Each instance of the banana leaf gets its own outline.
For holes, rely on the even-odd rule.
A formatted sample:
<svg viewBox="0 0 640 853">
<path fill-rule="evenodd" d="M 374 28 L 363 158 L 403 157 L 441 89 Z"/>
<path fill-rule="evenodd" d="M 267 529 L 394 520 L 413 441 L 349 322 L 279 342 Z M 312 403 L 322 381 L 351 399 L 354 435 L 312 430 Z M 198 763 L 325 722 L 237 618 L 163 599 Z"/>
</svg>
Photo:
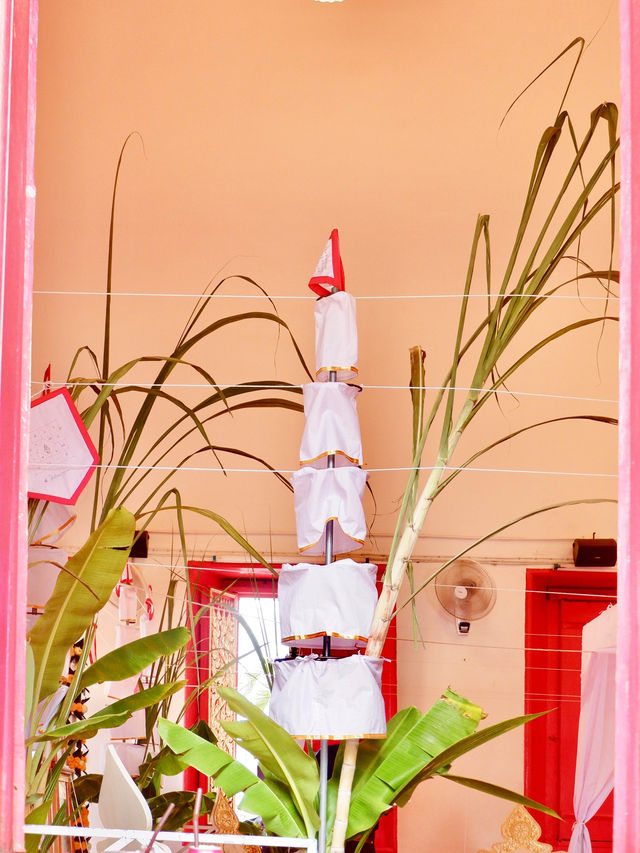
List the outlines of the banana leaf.
<svg viewBox="0 0 640 853">
<path fill-rule="evenodd" d="M 448 689 L 424 716 L 415 708 L 404 709 L 389 722 L 387 739 L 366 742 L 361 745 L 353 783 L 347 839 L 368 830 L 376 824 L 382 813 L 392 806 L 400 792 L 442 751 L 474 732 L 483 715 L 480 707 Z M 328 812 L 332 828 L 334 819 L 341 762 L 337 761 L 328 789 Z"/>
<path fill-rule="evenodd" d="M 218 687 L 218 692 L 232 710 L 247 719 L 233 722 L 222 722 L 222 726 L 238 744 L 257 758 L 265 775 L 265 781 L 280 786 L 285 784 L 290 791 L 298 812 L 302 815 L 308 832 L 317 829 L 319 820 L 314 804 L 319 788 L 318 766 L 315 758 L 304 752 L 284 729 L 272 720 L 235 690 L 225 687 Z"/>
<path fill-rule="evenodd" d="M 473 733 L 453 743 L 432 758 L 426 766 L 397 794 L 396 803 L 400 806 L 405 806 L 418 785 L 435 774 L 445 774 L 452 762 L 468 752 L 532 720 L 549 712 L 545 711 L 535 714 L 525 715 L 503 721 Z"/>
<path fill-rule="evenodd" d="M 522 805 L 527 808 L 538 810 L 555 818 L 562 819 L 554 810 L 536 801 L 510 790 L 497 785 L 479 780 L 442 773 L 440 777 L 457 783 L 470 788 Z"/>
<path fill-rule="evenodd" d="M 30 739 L 32 741 L 61 741 L 71 738 L 76 739 L 93 737 L 99 730 L 115 728 L 123 723 L 131 716 L 134 711 L 146 708 L 162 701 L 185 687 L 186 681 L 168 683 L 161 683 L 151 688 L 139 692 L 109 705 L 85 719 L 41 733 Z"/>
<path fill-rule="evenodd" d="M 78 691 L 97 683 L 122 680 L 138 674 L 160 657 L 172 654 L 186 645 L 190 637 L 188 629 L 183 627 L 179 627 L 157 633 L 150 636 L 141 638 L 120 647 L 104 655 L 93 664 L 85 669 L 80 679 Z"/>
<path fill-rule="evenodd" d="M 135 528 L 134 516 L 122 507 L 109 513 L 105 520 L 67 564 L 70 573 L 60 573 L 52 595 L 46 605 L 44 612 L 36 622 L 28 636 L 33 651 L 36 676 L 34 694 L 39 702 L 57 689 L 68 650 L 90 625 L 95 615 L 106 603 L 124 568 L 133 540 Z"/>
<path fill-rule="evenodd" d="M 290 798 L 279 796 L 276 789 L 257 777 L 243 765 L 227 753 L 191 732 L 165 719 L 161 719 L 158 724 L 160 736 L 184 761 L 206 775 L 210 776 L 216 786 L 221 788 L 228 798 L 240 792 L 244 791 L 243 806 L 246 810 L 260 815 L 267 830 L 274 834 L 286 837 L 308 837 L 302 816 L 292 807 Z"/>
</svg>

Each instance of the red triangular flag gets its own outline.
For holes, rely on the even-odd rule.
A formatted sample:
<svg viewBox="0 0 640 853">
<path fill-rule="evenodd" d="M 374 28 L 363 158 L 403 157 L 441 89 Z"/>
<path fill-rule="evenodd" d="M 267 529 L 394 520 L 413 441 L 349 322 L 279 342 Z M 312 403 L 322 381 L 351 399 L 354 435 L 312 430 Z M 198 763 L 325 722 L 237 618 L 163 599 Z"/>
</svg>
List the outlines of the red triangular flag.
<svg viewBox="0 0 640 853">
<path fill-rule="evenodd" d="M 333 229 L 316 267 L 314 273 L 309 282 L 309 287 L 320 297 L 330 295 L 333 287 L 343 292 L 345 288 L 345 276 L 340 254 L 338 229 Z"/>
</svg>

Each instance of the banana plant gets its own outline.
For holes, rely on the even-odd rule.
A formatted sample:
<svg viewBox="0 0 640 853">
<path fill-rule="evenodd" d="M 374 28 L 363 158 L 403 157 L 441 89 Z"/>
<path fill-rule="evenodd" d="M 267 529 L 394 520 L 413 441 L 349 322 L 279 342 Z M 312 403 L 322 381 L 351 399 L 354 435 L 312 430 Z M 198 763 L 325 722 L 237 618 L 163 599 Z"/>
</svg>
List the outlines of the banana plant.
<svg viewBox="0 0 640 853">
<path fill-rule="evenodd" d="M 74 702 L 85 688 L 98 683 L 121 680 L 137 674 L 162 656 L 170 655 L 186 645 L 190 637 L 189 630 L 180 627 L 137 640 L 111 652 L 88 666 L 88 660 L 94 634 L 94 619 L 109 597 L 120 578 L 133 541 L 135 526 L 134 516 L 122 507 L 111 511 L 59 575 L 52 595 L 28 636 L 27 659 L 26 754 L 26 792 L 27 820 L 32 823 L 46 822 L 61 773 L 75 741 L 92 737 L 101 729 L 117 727 L 126 721 L 134 711 L 160 703 L 184 687 L 184 681 L 164 682 L 115 702 L 84 719 L 68 722 Z M 67 679 L 63 675 L 64 662 L 70 646 L 84 635 L 84 641 L 79 661 L 72 677 Z M 67 812 L 62 808 L 53 818 L 54 822 L 66 822 Z M 30 849 L 36 849 L 40 838 L 34 835 L 29 838 Z"/>
<path fill-rule="evenodd" d="M 361 847 L 383 813 L 395 805 L 404 806 L 421 782 L 436 776 L 558 816 L 552 810 L 517 793 L 493 784 L 450 774 L 451 762 L 469 751 L 535 718 L 537 714 L 517 717 L 477 731 L 478 724 L 485 716 L 479 706 L 448 689 L 425 715 L 414 707 L 403 709 L 389 721 L 387 739 L 366 741 L 359 753 L 355 774 L 347 838 L 357 838 Z M 163 739 L 179 760 L 173 772 L 191 765 L 209 777 L 228 797 L 244 791 L 243 810 L 259 814 L 267 833 L 292 838 L 315 837 L 319 825 L 318 806 L 319 777 L 316 759 L 306 753 L 286 731 L 238 693 L 230 688 L 218 688 L 219 693 L 243 720 L 223 723 L 225 729 L 237 743 L 257 758 L 262 779 L 255 775 L 230 755 L 199 735 L 165 719 L 159 725 Z M 344 746 L 338 752 L 327 794 L 328 827 L 332 827 L 335 816 Z"/>
</svg>

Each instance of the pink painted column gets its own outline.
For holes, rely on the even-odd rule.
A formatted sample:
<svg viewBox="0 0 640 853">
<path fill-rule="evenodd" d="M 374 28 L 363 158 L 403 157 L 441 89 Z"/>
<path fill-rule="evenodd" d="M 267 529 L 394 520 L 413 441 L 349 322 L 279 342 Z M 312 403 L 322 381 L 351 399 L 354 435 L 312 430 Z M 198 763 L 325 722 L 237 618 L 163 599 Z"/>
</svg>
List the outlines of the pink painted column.
<svg viewBox="0 0 640 853">
<path fill-rule="evenodd" d="M 26 486 L 29 398 L 34 207 L 33 165 L 35 133 L 35 81 L 37 22 L 37 0 L 4 0 L 0 5 L 0 411 L 0 694 L 0 853 L 23 850 L 24 793 L 24 700 L 26 589 Z"/>
<path fill-rule="evenodd" d="M 619 519 L 618 602 L 619 618 L 616 687 L 616 760 L 614 830 L 614 853 L 636 853 L 640 848 L 640 361 L 640 3 L 636 0 L 620 0 L 621 31 L 621 172 L 622 176 L 621 197 L 620 403 L 619 458 Z"/>
</svg>

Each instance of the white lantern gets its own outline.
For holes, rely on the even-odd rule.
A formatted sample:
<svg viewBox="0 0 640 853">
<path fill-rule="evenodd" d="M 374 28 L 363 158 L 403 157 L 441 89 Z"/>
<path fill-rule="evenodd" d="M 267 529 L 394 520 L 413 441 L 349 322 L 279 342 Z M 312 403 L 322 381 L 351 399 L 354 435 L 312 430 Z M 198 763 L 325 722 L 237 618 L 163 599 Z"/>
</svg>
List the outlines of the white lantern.
<svg viewBox="0 0 640 853">
<path fill-rule="evenodd" d="M 366 645 L 377 601 L 376 578 L 377 567 L 369 563 L 359 564 L 350 559 L 342 559 L 327 565 L 302 564 L 292 565 L 283 565 L 278 582 L 278 593 L 282 644 L 310 648 L 322 648 L 323 636 L 331 636 L 332 649 L 355 649 Z"/>
<path fill-rule="evenodd" d="M 325 553 L 325 530 L 327 522 L 333 521 L 333 554 L 344 554 L 362 547 L 366 537 L 366 524 L 362 503 L 362 499 L 367 477 L 366 471 L 353 467 L 344 467 L 332 469 L 317 469 L 308 466 L 297 471 L 292 475 L 298 544 L 298 549 L 310 555 L 320 555 Z"/>
<path fill-rule="evenodd" d="M 386 736 L 385 708 L 381 690 L 382 659 L 356 655 L 344 658 L 319 659 L 316 655 L 274 662 L 274 682 L 269 709 L 270 716 L 295 738 L 343 740 L 348 739 L 381 738 Z"/>
<path fill-rule="evenodd" d="M 356 321 L 356 305 L 354 297 L 342 290 L 320 299 L 315 304 L 315 329 L 316 377 L 318 381 L 329 381 L 331 371 L 335 371 L 337 380 L 342 381 L 352 378 L 358 374 L 358 343 Z"/>
<path fill-rule="evenodd" d="M 362 462 L 362 447 L 360 429 L 356 405 L 356 399 L 361 390 L 359 387 L 340 383 L 311 383 L 303 386 L 303 392 L 305 415 L 305 426 L 300 449 L 300 464 L 322 468 L 327 468 L 327 455 L 335 454 L 335 466 L 352 465 L 360 466 Z"/>
</svg>

